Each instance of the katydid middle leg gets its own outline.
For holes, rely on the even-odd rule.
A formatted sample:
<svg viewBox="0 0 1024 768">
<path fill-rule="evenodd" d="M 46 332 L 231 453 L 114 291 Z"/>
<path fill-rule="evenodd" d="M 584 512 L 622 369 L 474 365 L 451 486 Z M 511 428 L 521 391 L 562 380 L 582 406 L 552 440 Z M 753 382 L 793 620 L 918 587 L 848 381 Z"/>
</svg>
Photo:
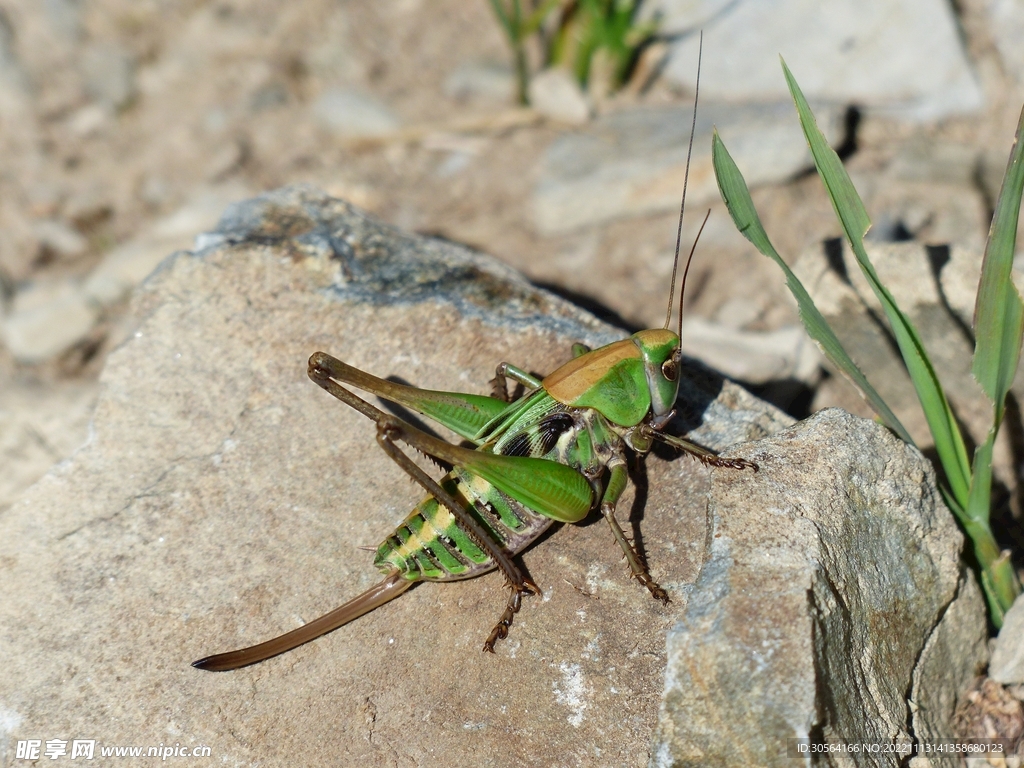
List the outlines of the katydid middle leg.
<svg viewBox="0 0 1024 768">
<path fill-rule="evenodd" d="M 511 379 L 527 388 L 536 389 L 541 386 L 541 381 L 525 371 L 507 362 L 502 362 L 496 368 L 495 378 L 491 380 L 492 396 L 507 402 L 512 402 L 507 386 L 507 379 Z"/>
<path fill-rule="evenodd" d="M 619 458 L 609 464 L 609 476 L 601 502 L 601 512 L 610 525 L 613 534 L 624 554 L 633 576 L 650 591 L 653 597 L 667 603 L 669 600 L 667 592 L 652 578 L 646 566 L 633 545 L 625 535 L 615 516 L 616 505 L 628 482 L 628 473 L 625 461 Z"/>
<path fill-rule="evenodd" d="M 507 362 L 502 362 L 497 366 L 495 377 L 491 380 L 492 396 L 507 402 L 511 401 L 510 395 L 507 388 L 507 379 L 511 379 L 527 388 L 536 389 L 542 385 L 542 381 L 521 369 Z M 572 348 L 572 356 L 576 358 L 591 351 L 590 347 L 581 343 L 573 343 Z"/>
</svg>

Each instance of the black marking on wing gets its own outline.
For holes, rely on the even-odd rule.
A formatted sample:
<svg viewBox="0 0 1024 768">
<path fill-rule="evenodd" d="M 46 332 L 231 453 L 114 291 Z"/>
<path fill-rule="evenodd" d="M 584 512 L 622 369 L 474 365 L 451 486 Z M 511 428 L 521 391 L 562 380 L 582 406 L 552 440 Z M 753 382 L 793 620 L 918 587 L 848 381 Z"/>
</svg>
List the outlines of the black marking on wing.
<svg viewBox="0 0 1024 768">
<path fill-rule="evenodd" d="M 524 430 L 512 436 L 501 450 L 502 455 L 511 456 L 534 457 L 542 457 L 548 454 L 555 446 L 562 435 L 574 427 L 574 420 L 569 414 L 560 412 L 547 415 L 534 426 Z"/>
<path fill-rule="evenodd" d="M 556 445 L 560 437 L 574 427 L 574 419 L 568 413 L 553 413 L 542 419 L 538 425 L 540 442 L 538 455 L 543 456 L 549 453 Z"/>
<path fill-rule="evenodd" d="M 530 431 L 524 431 L 518 433 L 511 437 L 501 450 L 502 455 L 511 456 L 522 456 L 527 457 L 531 455 L 531 448 L 533 436 Z"/>
<path fill-rule="evenodd" d="M 471 568 L 474 564 L 459 548 L 455 541 L 443 533 L 438 533 L 438 539 L 444 547 L 452 556 L 466 567 Z M 445 571 L 450 573 L 451 569 L 444 568 Z"/>
</svg>

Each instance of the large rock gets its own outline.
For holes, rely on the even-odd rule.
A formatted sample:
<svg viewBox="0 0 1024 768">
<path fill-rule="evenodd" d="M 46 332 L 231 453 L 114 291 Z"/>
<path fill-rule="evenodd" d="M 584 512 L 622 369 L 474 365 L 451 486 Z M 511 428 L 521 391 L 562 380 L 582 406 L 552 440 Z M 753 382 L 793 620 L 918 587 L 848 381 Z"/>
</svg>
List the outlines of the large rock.
<svg viewBox="0 0 1024 768">
<path fill-rule="evenodd" d="M 666 633 L 679 624 L 697 628 L 700 618 L 751 600 L 760 609 L 719 643 L 702 646 L 709 673 L 726 675 L 738 648 L 765 649 L 763 660 L 777 676 L 785 660 L 793 689 L 803 691 L 787 734 L 796 737 L 862 704 L 862 673 L 888 708 L 892 689 L 910 690 L 913 662 L 955 593 L 960 540 L 951 521 L 935 508 L 931 474 L 917 455 L 877 427 L 833 413 L 741 453 L 762 462 L 762 472 L 709 471 L 687 459 L 650 457 L 636 494 L 619 505 L 673 602 L 667 608 L 629 580 L 608 531 L 599 519 L 593 525 L 562 526 L 523 556 L 531 575 L 544 589 L 544 598 L 529 599 L 494 657 L 479 652 L 502 604 L 501 576 L 443 585 L 425 584 L 344 629 L 266 663 L 232 673 L 206 674 L 188 666 L 207 654 L 269 638 L 340 604 L 379 578 L 361 550 L 386 536 L 422 495 L 374 445 L 373 427 L 306 379 L 305 361 L 313 350 L 324 350 L 384 376 L 391 373 L 422 386 L 481 392 L 501 359 L 544 373 L 565 360 L 570 340 L 600 345 L 622 334 L 532 286 L 499 264 L 452 244 L 402 235 L 309 188 L 288 188 L 232 208 L 195 251 L 178 253 L 137 291 L 134 334 L 109 358 L 89 443 L 30 489 L 0 516 L 0 745 L 18 740 L 95 738 L 99 745 L 208 745 L 218 761 L 261 764 L 421 764 L 547 765 L 553 756 L 575 765 L 643 765 L 677 743 L 654 738 L 692 715 L 670 688 L 666 699 Z M 713 374 L 691 374 L 682 393 L 692 437 L 716 449 L 764 437 L 791 421 Z M 814 613 L 802 593 L 773 590 L 772 575 L 811 564 L 814 521 L 832 527 L 832 560 L 848 561 L 854 577 L 828 592 L 819 575 Z M 859 503 L 828 517 L 812 485 L 788 486 L 815 467 L 837 467 L 814 480 L 834 480 Z M 866 661 L 895 659 L 898 664 L 817 668 L 812 648 L 831 642 L 863 650 Z M 783 732 L 763 701 L 783 694 L 748 687 L 747 725 L 767 739 Z M 748 571 L 729 596 L 717 600 L 724 547 Z M 905 602 L 893 617 L 874 589 L 890 579 Z M 872 456 L 827 465 L 821 454 L 869 447 Z M 857 542 L 877 533 L 876 549 L 845 549 L 844 533 Z M 669 635 L 670 660 L 686 645 L 677 628 Z M 709 710 L 721 693 L 712 689 L 692 706 Z M 803 648 L 803 655 L 770 657 L 775 646 Z M 742 669 L 733 670 L 733 691 L 742 691 Z M 902 620 L 906 631 L 873 635 Z M 851 610 L 830 611 L 829 594 Z M 682 679 L 678 666 L 669 666 L 668 682 Z M 877 683 L 887 669 L 903 677 Z"/>
<path fill-rule="evenodd" d="M 653 766 L 791 765 L 791 740 L 903 745 L 906 751 L 925 734 L 929 744 L 952 736 L 949 724 L 957 694 L 985 662 L 985 608 L 972 576 L 960 577 L 959 554 L 963 538 L 936 490 L 931 468 L 919 453 L 876 424 L 833 408 L 742 451 L 762 468 L 755 476 L 712 475 L 705 561 L 678 622 L 668 634 L 668 668 Z M 900 765 L 903 754 L 861 755 L 857 765 Z M 850 765 L 845 755 L 834 764 Z"/>
<path fill-rule="evenodd" d="M 308 382 L 305 359 L 321 348 L 380 375 L 396 374 L 419 385 L 482 392 L 502 359 L 545 372 L 566 359 L 572 339 L 600 345 L 621 335 L 486 258 L 449 244 L 399 234 L 314 191 L 293 188 L 234 208 L 195 253 L 178 253 L 136 295 L 137 327 L 107 362 L 91 442 L 12 505 L 0 521 L 0 555 L 5 597 L 0 606 L 0 648 L 7 660 L 0 695 L 11 739 L 95 737 L 102 744 L 204 744 L 228 762 L 378 765 L 456 755 L 462 764 L 481 764 L 500 754 L 511 764 L 536 763 L 553 752 L 579 763 L 645 764 L 662 689 L 664 636 L 673 614 L 631 581 L 604 523 L 560 529 L 523 559 L 545 596 L 529 600 L 495 657 L 479 651 L 504 602 L 500 575 L 449 585 L 425 585 L 339 632 L 270 662 L 232 674 L 199 673 L 188 664 L 203 655 L 270 637 L 326 611 L 380 579 L 363 547 L 384 539 L 423 495 L 375 445 L 373 425 Z M 642 541 L 656 577 L 675 595 L 700 569 L 708 473 L 689 460 L 662 461 L 649 462 Z M 782 415 L 720 379 L 710 392 L 688 383 L 698 439 L 717 448 L 764 435 L 790 422 Z"/>
</svg>

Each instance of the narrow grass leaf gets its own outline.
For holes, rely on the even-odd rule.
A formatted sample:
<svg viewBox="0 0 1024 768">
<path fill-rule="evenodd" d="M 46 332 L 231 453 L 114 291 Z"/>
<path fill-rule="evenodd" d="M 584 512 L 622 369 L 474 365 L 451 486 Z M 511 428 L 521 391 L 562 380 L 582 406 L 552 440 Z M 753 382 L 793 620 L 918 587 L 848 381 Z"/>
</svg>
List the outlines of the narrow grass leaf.
<svg viewBox="0 0 1024 768">
<path fill-rule="evenodd" d="M 1012 593 L 1016 584 L 1016 578 L 1008 561 L 1001 561 L 999 551 L 987 522 L 972 520 L 945 486 L 938 486 L 946 504 L 961 523 L 972 543 L 973 552 L 980 567 L 980 579 L 990 616 L 997 629 L 1001 627 L 1007 608 L 1000 597 L 1006 585 Z"/>
<path fill-rule="evenodd" d="M 990 515 L 992 468 L 991 464 L 996 432 L 995 427 L 989 431 L 986 439 L 975 451 L 969 496 L 966 508 L 967 516 L 971 519 L 988 523 Z"/>
<path fill-rule="evenodd" d="M 965 445 L 954 415 L 918 333 L 877 276 L 863 246 L 863 237 L 871 223 L 862 202 L 838 156 L 825 140 L 797 83 L 783 60 L 782 66 L 819 174 L 826 187 L 833 205 L 861 269 L 883 307 L 917 393 L 934 439 L 937 452 L 954 496 L 962 507 L 967 507 L 971 470 Z"/>
<path fill-rule="evenodd" d="M 971 540 L 976 560 L 981 568 L 982 584 L 990 609 L 990 613 L 997 628 L 1002 625 L 1002 617 L 1014 602 L 1021 589 L 1014 567 L 1007 554 L 1001 552 L 989 526 L 989 517 L 992 475 L 992 457 L 996 431 L 993 427 L 984 443 L 975 450 L 972 480 L 967 509 L 960 515 L 964 528 Z"/>
<path fill-rule="evenodd" d="M 511 20 L 506 12 L 501 0 L 489 0 L 495 14 L 510 40 L 516 40 L 516 33 L 512 26 Z"/>
<path fill-rule="evenodd" d="M 974 315 L 976 346 L 972 370 L 975 377 L 994 404 L 994 427 L 997 431 L 1002 421 L 1006 395 L 1014 379 L 1019 362 L 1024 324 L 1024 304 L 1010 277 L 1014 252 L 1024 179 L 1024 145 L 1021 141 L 1024 124 L 1024 111 L 1022 111 L 999 197 L 997 201 L 984 257 Z"/>
<path fill-rule="evenodd" d="M 1021 589 L 1012 565 L 1000 552 L 988 528 L 992 473 L 991 465 L 994 442 L 1004 416 L 1005 398 L 1016 374 L 1024 331 L 1024 304 L 1010 277 L 1013 259 L 1024 179 L 1024 147 L 1021 142 L 1024 120 L 1022 111 L 999 197 L 996 204 L 982 267 L 974 318 L 976 345 L 972 371 L 993 404 L 993 421 L 985 442 L 976 449 L 972 480 L 966 513 L 971 519 L 984 522 L 990 543 L 982 548 L 975 540 L 977 558 L 982 566 L 982 582 L 997 626 Z"/>
<path fill-rule="evenodd" d="M 907 443 L 914 444 L 910 435 L 842 346 L 835 334 L 815 305 L 806 289 L 772 245 L 757 214 L 744 178 L 715 130 L 712 142 L 713 165 L 721 195 L 737 228 L 761 253 L 775 261 L 786 275 L 787 285 L 797 302 L 801 319 L 809 335 L 816 341 L 827 356 L 858 388 L 885 424 Z"/>
</svg>

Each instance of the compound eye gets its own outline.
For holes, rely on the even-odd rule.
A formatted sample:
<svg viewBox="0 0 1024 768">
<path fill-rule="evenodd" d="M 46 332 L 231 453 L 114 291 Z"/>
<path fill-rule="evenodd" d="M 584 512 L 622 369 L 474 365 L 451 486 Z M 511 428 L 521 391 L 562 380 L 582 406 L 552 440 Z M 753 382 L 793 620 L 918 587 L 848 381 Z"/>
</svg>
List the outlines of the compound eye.
<svg viewBox="0 0 1024 768">
<path fill-rule="evenodd" d="M 663 376 L 670 382 L 675 382 L 677 377 L 678 370 L 676 362 L 673 358 L 670 358 L 663 363 L 661 368 Z"/>
</svg>

